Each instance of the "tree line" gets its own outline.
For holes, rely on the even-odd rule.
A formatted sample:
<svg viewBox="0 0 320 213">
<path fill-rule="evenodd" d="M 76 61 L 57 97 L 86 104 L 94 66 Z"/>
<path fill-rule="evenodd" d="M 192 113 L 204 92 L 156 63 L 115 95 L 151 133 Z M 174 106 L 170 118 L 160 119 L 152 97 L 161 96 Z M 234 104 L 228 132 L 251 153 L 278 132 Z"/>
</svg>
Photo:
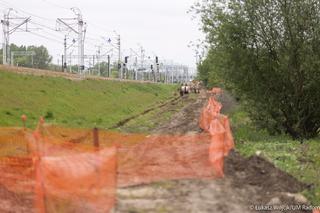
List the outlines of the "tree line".
<svg viewBox="0 0 320 213">
<path fill-rule="evenodd" d="M 28 67 L 30 68 L 49 69 L 50 66 L 52 61 L 52 57 L 50 56 L 48 51 L 46 47 L 42 46 L 23 46 L 25 45 L 18 46 L 14 44 L 10 44 L 10 52 L 13 53 L 13 65 L 18 66 Z M 24 53 L 28 52 L 32 52 L 35 54 L 33 55 L 27 55 L 17 54 L 15 55 L 14 53 L 19 53 L 17 52 Z M 0 59 L 1 65 L 3 62 L 3 52 L 1 48 L 0 53 Z M 11 54 L 7 57 L 11 59 Z"/>
<path fill-rule="evenodd" d="M 208 53 L 198 65 L 199 77 L 207 86 L 222 85 L 239 97 L 257 126 L 261 128 L 266 128 L 272 134 L 286 133 L 297 139 L 313 138 L 319 135 L 320 123 L 320 2 L 316 0 L 303 1 L 299 0 L 204 0 L 194 5 L 193 10 L 201 17 L 202 29 L 205 34 L 208 45 Z"/>
</svg>

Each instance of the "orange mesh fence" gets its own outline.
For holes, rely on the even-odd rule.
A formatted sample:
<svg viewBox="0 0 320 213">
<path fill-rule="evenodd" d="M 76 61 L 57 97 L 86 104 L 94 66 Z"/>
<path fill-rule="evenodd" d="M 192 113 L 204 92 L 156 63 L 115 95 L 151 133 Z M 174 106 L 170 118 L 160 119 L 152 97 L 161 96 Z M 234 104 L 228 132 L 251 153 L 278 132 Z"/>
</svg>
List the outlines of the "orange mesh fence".
<svg viewBox="0 0 320 213">
<path fill-rule="evenodd" d="M 27 145 L 27 140 L 25 136 L 27 131 L 22 128 L 0 128 L 0 202 L 0 212 L 27 212 L 33 209 L 34 191 L 33 192 L 34 184 L 34 178 L 32 158 L 28 156 Z"/>
<path fill-rule="evenodd" d="M 34 179 L 33 166 L 32 159 L 28 157 L 0 157 L 0 199 L 1 203 L 0 208 L 0 212 L 25 212 L 32 211 L 33 207 L 34 193 Z"/>
<path fill-rule="evenodd" d="M 27 140 L 25 136 L 26 132 L 23 128 L 0 128 L 0 157 L 13 156 L 24 156 L 28 155 L 27 146 Z"/>
<path fill-rule="evenodd" d="M 109 212 L 112 208 L 115 202 L 116 176 L 116 148 L 108 148 L 97 152 L 87 153 L 56 157 L 41 157 L 36 164 L 36 183 L 37 181 L 36 193 L 37 197 L 36 202 L 36 206 L 39 212 Z"/>
<path fill-rule="evenodd" d="M 39 212 L 107 212 L 113 207 L 115 200 L 117 155 L 115 147 L 107 148 L 99 151 L 99 147 L 86 146 L 86 144 L 78 144 L 70 142 L 66 142 L 60 139 L 53 137 L 46 127 L 41 123 L 32 135 L 28 135 L 29 147 L 35 157 L 36 185 L 35 190 L 36 194 L 35 205 Z"/>
<path fill-rule="evenodd" d="M 200 134 L 202 135 L 186 136 L 153 136 L 147 137 L 140 143 L 132 147 L 120 146 L 119 150 L 118 181 L 118 187 L 143 184 L 157 181 L 192 178 L 211 178 L 215 177 L 214 169 L 209 161 L 209 155 L 210 137 L 206 134 Z"/>
<path fill-rule="evenodd" d="M 234 146 L 233 140 L 228 117 L 219 113 L 222 105 L 212 96 L 202 111 L 198 125 L 205 131 L 201 134 L 189 135 L 159 135 L 127 134 L 107 131 L 82 129 L 70 129 L 46 125 L 42 119 L 33 133 L 25 129 L 14 129 L 0 130 L 0 143 L 6 147 L 0 156 L 7 156 L 0 160 L 0 170 L 6 174 L 0 178 L 0 186 L 4 186 L 8 191 L 16 193 L 29 193 L 29 197 L 35 200 L 34 206 L 37 212 L 108 212 L 114 204 L 116 187 L 121 187 L 151 183 L 157 181 L 180 179 L 203 179 L 223 177 L 224 158 Z M 215 95 L 222 93 L 222 89 L 216 88 L 211 92 Z M 25 124 L 27 117 L 21 117 Z M 17 158 L 16 153 L 21 154 Z"/>
<path fill-rule="evenodd" d="M 32 168 L 32 159 L 27 157 L 6 157 L 0 159 L 0 169 L 1 173 L 0 178 L 0 183 L 5 185 L 8 189 L 19 192 L 32 191 L 32 186 L 30 183 L 30 179 L 31 181 L 33 177 Z"/>
<path fill-rule="evenodd" d="M 234 148 L 234 142 L 232 134 L 228 117 L 224 115 L 220 114 L 221 109 L 223 105 L 217 101 L 214 96 L 210 97 L 207 105 L 202 111 L 199 122 L 199 126 L 206 132 L 208 132 L 211 136 L 211 142 L 209 150 L 209 155 L 210 161 L 212 165 L 216 172 L 216 177 L 223 177 L 224 175 L 223 169 L 224 165 L 224 157 L 228 155 L 229 151 Z M 219 88 L 213 88 L 211 92 L 215 95 L 217 94 L 221 94 L 222 90 Z"/>
</svg>

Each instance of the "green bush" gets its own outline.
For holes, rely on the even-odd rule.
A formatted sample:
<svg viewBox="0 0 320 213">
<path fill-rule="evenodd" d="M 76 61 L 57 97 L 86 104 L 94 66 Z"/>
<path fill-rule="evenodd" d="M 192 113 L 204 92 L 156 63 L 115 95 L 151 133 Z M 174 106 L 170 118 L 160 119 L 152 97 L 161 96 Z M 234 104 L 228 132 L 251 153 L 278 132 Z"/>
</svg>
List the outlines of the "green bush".
<svg viewBox="0 0 320 213">
<path fill-rule="evenodd" d="M 203 30 L 206 34 L 210 49 L 207 57 L 199 66 L 200 78 L 209 85 L 213 85 L 219 82 L 236 93 L 246 105 L 252 119 L 259 127 L 267 128 L 269 132 L 275 134 L 284 132 L 296 139 L 312 138 L 318 135 L 320 126 L 320 74 L 320 6 L 317 0 L 304 1 L 292 0 L 294 1 L 272 0 L 263 1 L 257 0 L 233 0 L 227 1 L 218 0 L 214 1 L 204 1 L 193 8 L 202 16 Z"/>
</svg>

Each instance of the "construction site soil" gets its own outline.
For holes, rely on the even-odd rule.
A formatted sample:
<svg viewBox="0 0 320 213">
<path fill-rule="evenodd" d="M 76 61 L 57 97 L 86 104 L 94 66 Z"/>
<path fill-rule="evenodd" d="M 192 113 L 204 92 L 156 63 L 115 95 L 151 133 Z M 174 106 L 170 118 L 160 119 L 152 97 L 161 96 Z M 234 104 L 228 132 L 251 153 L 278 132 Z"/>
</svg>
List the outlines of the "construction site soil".
<svg viewBox="0 0 320 213">
<path fill-rule="evenodd" d="M 223 179 L 211 180 L 185 180 L 165 181 L 148 185 L 144 185 L 119 189 L 118 188 L 117 205 L 114 212 L 126 212 L 130 213 L 147 212 L 207 212 L 230 213 L 254 212 L 265 208 L 275 208 L 267 212 L 280 212 L 282 211 L 274 209 L 280 206 L 291 208 L 285 212 L 312 212 L 308 211 L 294 209 L 294 205 L 307 205 L 308 201 L 299 193 L 308 187 L 308 186 L 300 182 L 290 175 L 280 170 L 267 160 L 258 156 L 253 156 L 249 158 L 245 158 L 235 151 L 232 151 L 230 155 L 225 159 L 225 176 Z M 201 110 L 208 99 L 208 94 L 203 90 L 199 95 L 196 101 L 188 101 L 188 96 L 182 97 L 180 101 L 187 103 L 179 112 L 175 113 L 170 121 L 155 128 L 152 132 L 154 134 L 196 134 L 201 132 L 198 123 Z M 224 107 L 221 112 L 227 113 L 236 105 L 236 101 L 226 93 L 219 98 Z M 165 110 L 170 110 L 167 106 Z"/>
</svg>

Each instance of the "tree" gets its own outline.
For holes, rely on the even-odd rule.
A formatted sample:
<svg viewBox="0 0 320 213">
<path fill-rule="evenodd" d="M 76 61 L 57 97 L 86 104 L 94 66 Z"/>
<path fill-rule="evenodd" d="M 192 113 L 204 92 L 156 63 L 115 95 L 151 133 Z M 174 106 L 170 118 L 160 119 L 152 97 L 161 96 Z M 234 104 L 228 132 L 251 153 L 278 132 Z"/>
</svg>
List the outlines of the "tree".
<svg viewBox="0 0 320 213">
<path fill-rule="evenodd" d="M 215 76 L 220 79 L 236 92 L 244 101 L 248 107 L 251 117 L 259 126 L 267 128 L 272 133 L 286 132 L 295 138 L 311 138 L 319 135 L 320 121 L 320 70 L 320 2 L 316 0 L 303 1 L 299 0 L 231 0 L 227 1 L 219 0 L 205 0 L 195 5 L 194 10 L 200 14 L 202 22 L 203 30 L 207 36 L 207 41 L 210 45 L 210 50 L 208 56 L 200 65 L 200 77 L 209 76 L 208 83 L 211 75 Z"/>
<path fill-rule="evenodd" d="M 41 46 L 38 47 L 34 46 L 30 46 L 27 48 L 29 52 L 30 51 L 34 51 L 35 53 L 35 55 L 33 61 L 33 66 L 36 68 L 42 69 L 46 69 L 50 67 L 49 66 L 52 60 L 52 58 L 49 54 L 47 48 L 41 45 Z"/>
<path fill-rule="evenodd" d="M 50 56 L 46 47 L 42 46 L 36 47 L 38 46 L 18 46 L 14 44 L 11 44 L 10 47 L 11 52 L 18 51 L 23 51 L 21 52 L 28 51 L 32 51 L 36 54 L 33 56 L 14 56 L 14 64 L 17 65 L 27 67 L 32 67 L 42 69 L 48 69 L 50 64 L 52 60 L 52 57 Z M 1 48 L 0 61 L 2 64 L 2 50 Z"/>
</svg>

